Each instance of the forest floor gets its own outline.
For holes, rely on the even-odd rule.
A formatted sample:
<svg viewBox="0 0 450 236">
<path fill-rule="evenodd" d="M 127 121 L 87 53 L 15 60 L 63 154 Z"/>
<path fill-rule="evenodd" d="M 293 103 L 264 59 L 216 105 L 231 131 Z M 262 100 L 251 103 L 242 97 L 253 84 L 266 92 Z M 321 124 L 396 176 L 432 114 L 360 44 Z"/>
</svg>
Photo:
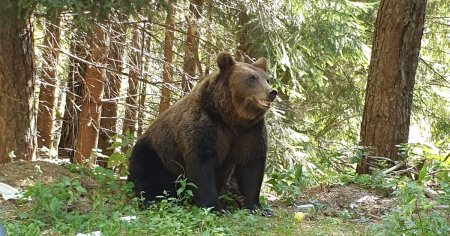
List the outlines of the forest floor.
<svg viewBox="0 0 450 236">
<path fill-rule="evenodd" d="M 372 224 L 377 224 L 385 213 L 395 205 L 395 199 L 387 194 L 379 191 L 364 188 L 353 184 L 341 185 L 329 186 L 305 190 L 300 198 L 296 200 L 296 204 L 287 204 L 278 200 L 274 200 L 269 197 L 269 203 L 278 217 L 269 217 L 266 219 L 275 224 L 284 222 L 288 220 L 295 223 L 294 229 L 290 232 L 294 235 L 366 235 L 368 227 Z M 34 162 L 18 162 L 0 165 L 0 183 L 4 183 L 16 188 L 23 189 L 37 182 L 47 185 L 63 177 L 67 177 L 71 179 L 78 177 L 81 179 L 81 184 L 89 191 L 97 187 L 101 187 L 91 177 L 80 176 L 81 174 L 72 172 L 67 168 L 61 165 L 43 161 L 36 161 Z M 9 219 L 15 218 L 18 210 L 21 211 L 20 206 L 18 207 L 14 200 L 10 200 L 6 201 L 0 197 L 0 218 Z M 295 213 L 303 206 L 311 206 L 312 203 L 314 207 L 306 211 L 306 219 L 300 222 L 292 220 Z M 26 207 L 23 211 L 27 211 Z"/>
</svg>

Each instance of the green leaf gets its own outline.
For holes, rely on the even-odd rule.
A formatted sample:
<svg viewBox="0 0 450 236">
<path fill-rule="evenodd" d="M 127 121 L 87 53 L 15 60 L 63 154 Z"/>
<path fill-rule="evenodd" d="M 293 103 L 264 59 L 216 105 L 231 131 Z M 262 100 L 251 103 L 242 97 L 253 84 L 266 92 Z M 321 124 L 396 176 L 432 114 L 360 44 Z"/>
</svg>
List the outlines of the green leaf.
<svg viewBox="0 0 450 236">
<path fill-rule="evenodd" d="M 427 172 L 428 162 L 429 161 L 425 161 L 424 164 L 421 169 L 419 173 L 418 180 L 420 182 L 422 182 L 423 181 L 425 177 Z"/>
<path fill-rule="evenodd" d="M 188 182 L 187 185 L 192 187 L 198 189 L 198 188 L 194 183 Z"/>
<path fill-rule="evenodd" d="M 82 194 L 87 192 L 86 189 L 81 186 L 76 186 L 75 189 L 76 189 L 78 193 L 82 193 Z"/>
</svg>

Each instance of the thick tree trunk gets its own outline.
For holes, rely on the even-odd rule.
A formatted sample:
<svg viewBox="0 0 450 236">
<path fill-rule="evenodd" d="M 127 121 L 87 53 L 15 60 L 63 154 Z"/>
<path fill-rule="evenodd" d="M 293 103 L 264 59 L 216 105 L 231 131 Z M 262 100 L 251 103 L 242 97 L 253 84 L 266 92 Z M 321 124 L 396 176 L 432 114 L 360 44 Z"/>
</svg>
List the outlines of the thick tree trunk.
<svg viewBox="0 0 450 236">
<path fill-rule="evenodd" d="M 30 19 L 17 19 L 19 12 L 19 8 L 16 1 L 0 1 L 0 135 L 0 163 L 5 163 L 11 161 L 11 157 L 15 156 L 18 159 L 31 160 L 35 158 L 36 152 L 36 134 L 34 118 L 34 88 L 35 84 L 34 75 L 33 27 Z"/>
<path fill-rule="evenodd" d="M 37 121 L 38 139 L 38 147 L 44 147 L 51 148 L 54 146 L 53 139 L 54 114 L 55 108 L 57 79 L 59 51 L 58 50 L 60 38 L 60 22 L 59 13 L 57 10 L 49 12 L 48 22 L 46 22 L 44 30 L 43 55 L 43 60 L 39 98 L 39 105 Z"/>
<path fill-rule="evenodd" d="M 74 162 L 80 164 L 87 162 L 89 160 L 90 163 L 95 163 L 95 159 L 91 158 L 91 154 L 93 149 L 97 148 L 100 125 L 100 117 L 102 106 L 101 99 L 102 101 L 104 90 L 104 85 L 106 81 L 106 72 L 104 68 L 93 66 L 95 65 L 87 65 L 85 73 L 85 88 L 79 121 L 79 133 L 78 133 L 75 146 L 76 150 L 74 158 Z M 106 44 L 106 34 L 104 29 L 102 29 L 100 25 L 96 25 L 95 32 L 91 33 L 90 43 L 90 61 L 104 67 L 108 53 L 108 48 Z"/>
<path fill-rule="evenodd" d="M 175 25 L 175 9 L 172 2 L 170 6 L 169 5 L 169 10 L 167 14 L 165 23 L 166 27 L 165 31 L 164 54 L 164 60 L 163 79 L 164 85 L 163 83 L 161 98 L 159 106 L 159 112 L 160 114 L 169 108 L 170 104 L 171 92 L 170 87 L 172 83 L 173 73 L 173 69 L 172 65 L 173 59 L 173 51 L 174 33 L 173 29 Z"/>
<path fill-rule="evenodd" d="M 182 88 L 184 92 L 188 92 L 192 90 L 193 85 L 191 81 L 195 76 L 197 68 L 199 59 L 198 53 L 199 45 L 199 32 L 198 21 L 201 16 L 202 10 L 203 0 L 190 0 L 189 11 L 189 15 L 187 18 L 187 32 L 185 45 L 184 50 L 184 62 L 183 67 L 184 73 L 182 77 Z"/>
<path fill-rule="evenodd" d="M 84 87 L 83 82 L 85 75 L 86 64 L 76 58 L 70 58 L 69 65 L 69 73 L 66 88 L 66 99 L 63 118 L 62 120 L 61 133 L 59 144 L 59 157 L 69 157 L 72 162 L 74 157 L 74 150 L 76 138 L 79 130 L 79 116 L 82 100 Z M 82 40 L 84 38 L 79 30 L 73 30 L 74 31 L 72 38 L 70 49 L 70 53 L 75 56 L 82 59 L 86 59 L 86 49 Z"/>
<path fill-rule="evenodd" d="M 113 71 L 122 71 L 122 58 L 124 54 L 124 46 L 126 38 L 126 30 L 123 25 L 116 24 L 112 25 L 112 31 L 110 37 L 110 48 L 108 58 L 108 66 L 112 71 L 106 71 L 107 83 L 105 89 L 103 106 L 102 107 L 102 115 L 100 124 L 101 126 L 98 143 L 98 148 L 102 150 L 102 153 L 109 156 L 113 153 L 113 150 L 107 149 L 111 144 L 111 137 L 117 133 L 116 130 L 118 110 L 118 101 L 115 99 L 119 96 L 121 85 L 121 75 Z"/>
<path fill-rule="evenodd" d="M 410 120 L 413 90 L 421 40 L 423 32 L 426 0 L 381 0 L 376 22 L 376 27 L 366 92 L 365 103 L 360 135 L 362 146 L 371 147 L 374 155 L 387 157 L 393 160 L 399 160 L 403 158 L 398 152 L 396 145 L 408 142 Z M 357 173 L 370 173 L 369 160 L 363 158 L 357 167 Z"/>
<path fill-rule="evenodd" d="M 132 47 L 129 53 L 130 63 L 128 85 L 125 112 L 125 118 L 123 124 L 123 133 L 125 134 L 127 131 L 133 134 L 135 133 L 137 120 L 138 102 L 138 80 L 140 77 L 141 68 L 142 64 L 141 57 L 141 51 L 142 47 L 141 42 L 142 38 L 138 27 L 136 27 L 133 32 Z"/>
</svg>

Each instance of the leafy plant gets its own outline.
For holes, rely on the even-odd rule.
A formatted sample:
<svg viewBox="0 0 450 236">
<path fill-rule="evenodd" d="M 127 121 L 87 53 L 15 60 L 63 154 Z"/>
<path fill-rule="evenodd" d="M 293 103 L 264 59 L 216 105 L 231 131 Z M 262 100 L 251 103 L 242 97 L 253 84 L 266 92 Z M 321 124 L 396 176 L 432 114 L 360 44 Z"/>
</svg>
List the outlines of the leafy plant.
<svg viewBox="0 0 450 236">
<path fill-rule="evenodd" d="M 397 192 L 396 192 L 400 202 L 398 206 L 394 208 L 392 212 L 385 216 L 381 225 L 377 226 L 373 226 L 373 232 L 377 235 L 444 235 L 450 231 L 450 225 L 448 217 L 448 213 L 442 212 L 434 208 L 436 204 L 429 200 L 425 195 L 423 187 L 416 182 L 405 180 Z"/>
<path fill-rule="evenodd" d="M 303 165 L 296 165 L 288 169 L 282 169 L 279 171 L 272 172 L 268 177 L 268 179 L 266 182 L 271 190 L 275 192 L 278 196 L 287 201 L 292 201 L 301 194 L 301 190 L 304 185 L 303 172 Z"/>
<path fill-rule="evenodd" d="M 198 187 L 193 183 L 188 181 L 188 179 L 183 175 L 181 175 L 177 178 L 176 183 L 178 187 L 176 191 L 177 199 L 176 199 L 178 203 L 186 204 L 187 203 L 193 199 L 194 195 L 192 189 L 198 189 Z"/>
<path fill-rule="evenodd" d="M 124 135 L 118 134 L 113 137 L 113 142 L 108 149 L 114 150 L 113 154 L 109 157 L 107 167 L 112 168 L 119 171 L 120 174 L 125 175 L 128 169 L 128 160 L 131 155 L 132 150 L 131 147 L 134 142 L 135 144 L 136 137 L 131 134 L 128 129 Z"/>
<path fill-rule="evenodd" d="M 407 157 L 408 169 L 413 170 L 412 174 L 410 178 L 404 177 L 397 180 L 395 195 L 398 197 L 399 203 L 390 213 L 385 216 L 381 225 L 372 227 L 378 235 L 444 235 L 450 231 L 449 215 L 448 208 L 441 208 L 438 206 L 450 206 L 450 200 L 449 193 L 450 193 L 448 168 L 450 163 L 448 163 L 448 156 L 449 146 L 445 143 L 439 142 L 435 144 L 415 144 L 403 145 L 401 149 Z M 429 196 L 430 191 L 435 192 L 434 196 Z M 383 229 L 390 229 L 388 231 Z"/>
</svg>

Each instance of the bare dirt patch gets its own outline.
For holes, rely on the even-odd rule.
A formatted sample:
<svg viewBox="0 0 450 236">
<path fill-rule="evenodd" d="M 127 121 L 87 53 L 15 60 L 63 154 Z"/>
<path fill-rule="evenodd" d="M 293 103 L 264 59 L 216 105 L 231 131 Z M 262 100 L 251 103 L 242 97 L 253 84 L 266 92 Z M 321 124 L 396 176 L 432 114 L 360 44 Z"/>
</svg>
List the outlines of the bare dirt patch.
<svg viewBox="0 0 450 236">
<path fill-rule="evenodd" d="M 341 186 L 339 185 L 306 190 L 303 195 L 298 201 L 298 205 L 310 203 L 314 204 L 318 210 L 317 214 L 325 216 L 358 219 L 371 219 L 378 220 L 396 204 L 395 199 L 384 192 L 371 189 L 367 189 L 354 184 Z"/>
<path fill-rule="evenodd" d="M 61 165 L 56 164 L 44 161 L 35 161 L 31 162 L 27 161 L 18 161 L 18 162 L 3 164 L 0 165 L 0 182 L 5 183 L 13 187 L 18 188 L 24 188 L 28 186 L 33 185 L 37 180 L 43 184 L 47 184 L 53 182 L 57 179 L 63 176 L 68 177 L 72 177 L 76 175 L 70 172 L 69 170 Z"/>
</svg>

